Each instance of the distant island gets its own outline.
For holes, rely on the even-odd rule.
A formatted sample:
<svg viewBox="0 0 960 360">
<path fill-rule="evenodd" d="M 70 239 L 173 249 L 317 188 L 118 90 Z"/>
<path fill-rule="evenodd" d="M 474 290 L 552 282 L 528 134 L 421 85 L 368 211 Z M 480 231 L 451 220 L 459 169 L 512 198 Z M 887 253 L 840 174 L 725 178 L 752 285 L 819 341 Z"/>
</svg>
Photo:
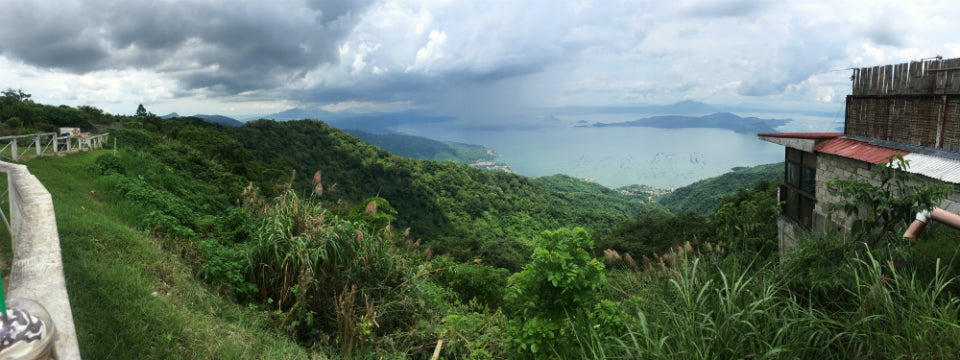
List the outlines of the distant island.
<svg viewBox="0 0 960 360">
<path fill-rule="evenodd" d="M 672 115 L 655 116 L 631 121 L 612 123 L 605 123 L 599 122 L 592 125 L 575 125 L 579 127 L 609 127 L 613 126 L 628 127 L 647 127 L 673 129 L 686 128 L 714 128 L 731 130 L 738 133 L 751 134 L 757 133 L 776 132 L 775 128 L 789 123 L 791 119 L 762 119 L 754 117 L 741 117 L 731 113 L 722 112 L 698 117 L 694 116 Z"/>
</svg>

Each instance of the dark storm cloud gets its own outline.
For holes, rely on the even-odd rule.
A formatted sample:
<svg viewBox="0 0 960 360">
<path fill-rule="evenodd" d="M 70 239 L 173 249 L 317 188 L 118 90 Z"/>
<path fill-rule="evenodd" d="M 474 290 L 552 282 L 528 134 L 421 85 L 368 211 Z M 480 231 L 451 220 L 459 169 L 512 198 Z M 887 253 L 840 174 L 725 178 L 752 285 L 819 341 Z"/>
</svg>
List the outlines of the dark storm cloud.
<svg viewBox="0 0 960 360">
<path fill-rule="evenodd" d="M 355 26 L 357 15 L 368 6 L 368 1 L 313 1 L 308 4 L 300 2 L 173 2 L 155 1 L 85 2 L 72 8 L 55 2 L 13 0 L 0 15 L 0 54 L 43 68 L 54 68 L 79 73 L 101 70 L 130 68 L 152 70 L 171 75 L 189 89 L 206 88 L 218 93 L 233 94 L 252 89 L 275 86 L 301 76 L 319 64 L 336 62 L 338 58 L 338 43 Z"/>
<path fill-rule="evenodd" d="M 347 86 L 320 86 L 305 90 L 293 91 L 286 94 L 287 98 L 306 103 L 334 103 L 346 101 L 360 101 L 383 102 L 401 101 L 428 102 L 435 93 L 442 92 L 449 85 L 443 81 L 425 77 L 416 74 L 398 73 L 393 73 L 378 77 L 374 80 L 360 81 Z"/>
<path fill-rule="evenodd" d="M 556 60 L 548 58 L 541 59 L 529 60 L 525 62 L 519 62 L 498 64 L 496 68 L 482 71 L 472 70 L 462 70 L 448 73 L 448 81 L 456 83 L 461 82 L 477 82 L 482 83 L 537 73 L 543 70 L 543 66 Z"/>
<path fill-rule="evenodd" d="M 83 26 L 83 16 L 69 16 L 67 6 L 58 9 L 52 4 L 37 4 L 25 1 L 19 2 L 5 3 L 0 14 L 0 54 L 11 54 L 25 62 L 41 67 L 58 67 L 78 72 L 87 71 L 95 68 L 108 56 L 108 52 L 99 39 Z"/>
<path fill-rule="evenodd" d="M 347 15 L 355 14 L 359 10 L 368 6 L 374 1 L 370 0 L 347 1 L 335 0 L 308 0 L 307 3 L 311 9 L 322 11 L 322 19 L 327 22 L 335 20 Z"/>
</svg>

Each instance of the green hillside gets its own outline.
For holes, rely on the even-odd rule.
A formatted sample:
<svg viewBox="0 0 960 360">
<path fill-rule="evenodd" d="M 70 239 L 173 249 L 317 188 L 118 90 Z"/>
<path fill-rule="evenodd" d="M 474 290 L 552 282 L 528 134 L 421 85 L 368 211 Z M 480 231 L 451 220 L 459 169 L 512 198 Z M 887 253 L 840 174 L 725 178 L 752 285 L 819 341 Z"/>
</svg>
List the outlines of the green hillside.
<svg viewBox="0 0 960 360">
<path fill-rule="evenodd" d="M 553 190 L 545 184 L 516 174 L 485 171 L 450 162 L 419 161 L 394 155 L 321 122 L 312 120 L 278 122 L 266 120 L 251 121 L 240 127 L 225 127 L 188 119 L 156 119 L 145 123 L 144 128 L 198 149 L 233 173 L 242 175 L 267 194 L 276 195 L 275 184 L 289 181 L 294 170 L 293 188 L 306 193 L 316 188 L 311 176 L 319 171 L 322 178 L 323 193 L 319 197 L 334 213 L 345 215 L 353 208 L 367 203 L 366 199 L 377 197 L 387 200 L 397 212 L 395 226 L 399 229 L 409 229 L 408 237 L 423 240 L 439 253 L 448 253 L 461 260 L 480 258 L 492 265 L 517 270 L 529 253 L 528 240 L 542 231 L 576 224 L 597 233 L 607 232 L 614 226 L 633 217 L 650 204 L 642 200 L 608 195 L 611 191 L 596 185 L 585 194 L 569 194 Z"/>
<path fill-rule="evenodd" d="M 399 134 L 374 134 L 358 130 L 346 129 L 344 131 L 360 139 L 385 150 L 395 155 L 423 160 L 450 161 L 467 164 L 471 164 L 480 161 L 491 161 L 499 157 L 495 152 L 478 145 L 474 145 L 452 142 L 438 141 L 424 137 Z"/>
<path fill-rule="evenodd" d="M 83 152 L 63 157 L 47 157 L 30 160 L 27 165 L 53 196 L 68 289 L 82 357 L 91 359 L 208 358 L 308 358 L 308 352 L 293 341 L 276 335 L 269 325 L 270 314 L 235 304 L 228 290 L 217 282 L 212 258 L 200 250 L 199 241 L 222 236 L 214 228 L 229 228 L 226 215 L 231 206 L 218 187 L 198 178 L 230 177 L 196 157 L 196 153 L 182 148 L 168 148 L 167 158 L 162 160 L 150 152 L 121 150 L 116 158 L 107 150 Z M 185 221 L 189 215 L 199 222 L 184 228 L 179 218 L 168 217 L 167 213 L 178 213 Z"/>
<path fill-rule="evenodd" d="M 687 212 L 693 212 L 700 215 L 707 215 L 712 214 L 723 198 L 734 194 L 740 189 L 751 188 L 762 180 L 777 182 L 783 179 L 783 162 L 744 168 L 738 168 L 731 172 L 715 177 L 701 180 L 675 190 L 659 199 L 658 203 L 674 213 L 679 214 Z"/>
<path fill-rule="evenodd" d="M 710 215 L 672 215 L 663 208 L 591 183 L 562 175 L 532 179 L 512 174 L 486 172 L 455 163 L 415 160 L 394 155 L 318 121 L 254 121 L 233 129 L 194 118 L 162 119 L 145 112 L 111 133 L 119 148 L 24 160 L 53 196 L 69 292 L 82 356 L 91 359 L 554 359 L 654 358 L 659 359 L 813 359 L 956 358 L 960 348 L 957 251 L 947 252 L 957 232 L 934 224 L 919 244 L 911 247 L 898 236 L 920 201 L 940 201 L 926 187 L 901 187 L 903 197 L 861 182 L 844 185 L 862 195 L 840 194 L 851 208 L 860 200 L 896 205 L 901 215 L 849 242 L 827 233 L 805 238 L 783 259 L 777 253 L 775 188 L 770 181 L 756 182 L 721 198 Z M 909 184 L 900 171 L 888 184 Z M 16 131 L 36 131 L 32 124 Z"/>
</svg>

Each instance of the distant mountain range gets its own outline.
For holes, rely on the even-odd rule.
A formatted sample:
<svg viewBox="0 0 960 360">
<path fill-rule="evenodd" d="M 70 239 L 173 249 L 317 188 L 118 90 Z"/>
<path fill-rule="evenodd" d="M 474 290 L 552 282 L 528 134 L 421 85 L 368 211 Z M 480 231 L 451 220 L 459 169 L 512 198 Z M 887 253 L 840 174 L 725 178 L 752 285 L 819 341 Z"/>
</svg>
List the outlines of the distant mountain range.
<svg viewBox="0 0 960 360">
<path fill-rule="evenodd" d="M 221 115 L 216 115 L 196 114 L 191 117 L 196 117 L 204 120 L 208 122 L 220 124 L 222 125 L 238 127 L 243 125 L 243 122 L 237 120 L 233 118 Z M 174 112 L 166 115 L 160 117 L 162 118 L 168 118 L 181 117 L 178 113 Z"/>
<path fill-rule="evenodd" d="M 310 109 L 295 108 L 284 111 L 267 115 L 244 118 L 244 120 L 271 119 L 278 121 L 294 120 L 311 119 L 315 119 L 327 122 L 331 119 L 335 118 L 339 118 L 342 116 L 340 113 L 327 111 L 320 109 Z"/>
<path fill-rule="evenodd" d="M 562 107 L 554 109 L 556 112 L 564 114 L 661 114 L 684 115 L 696 115 L 717 112 L 719 109 L 711 105 L 706 104 L 702 102 L 690 100 L 685 100 L 673 104 L 663 105 L 619 105 L 597 106 L 580 106 Z"/>
<path fill-rule="evenodd" d="M 668 115 L 649 117 L 631 121 L 612 123 L 596 123 L 592 125 L 576 125 L 580 127 L 609 127 L 613 126 L 630 127 L 647 127 L 672 129 L 673 128 L 711 128 L 726 129 L 741 133 L 761 133 L 776 132 L 775 128 L 789 123 L 791 119 L 762 119 L 754 117 L 741 117 L 731 113 L 722 112 L 698 117 L 694 116 Z"/>
<path fill-rule="evenodd" d="M 696 101 L 689 100 L 667 105 L 582 106 L 554 108 L 558 114 L 590 114 L 603 113 L 634 114 L 663 114 L 631 121 L 608 123 L 597 122 L 592 125 L 584 119 L 575 123 L 579 127 L 597 127 L 624 126 L 670 128 L 712 128 L 727 129 L 740 133 L 752 133 L 775 132 L 776 127 L 789 123 L 791 119 L 762 119 L 754 117 L 741 117 L 729 112 L 721 112 L 727 108 L 707 104 Z M 350 129 L 379 134 L 393 132 L 398 126 L 428 123 L 441 123 L 456 120 L 451 116 L 440 116 L 421 110 L 409 110 L 397 112 L 379 112 L 361 113 L 349 111 L 332 112 L 317 108 L 310 109 L 294 108 L 280 112 L 261 116 L 241 117 L 242 121 L 227 116 L 198 114 L 193 116 L 215 123 L 231 126 L 242 126 L 245 121 L 257 119 L 271 119 L 279 121 L 309 119 L 318 119 L 340 129 Z M 561 122 L 554 116 L 547 116 L 541 124 L 553 124 Z M 162 117 L 180 117 L 175 112 Z M 495 127 L 500 126 L 497 122 L 488 125 Z"/>
<path fill-rule="evenodd" d="M 420 110 L 411 110 L 396 112 L 380 112 L 360 113 L 347 111 L 337 112 L 332 112 L 319 109 L 307 109 L 296 108 L 285 111 L 246 119 L 246 120 L 261 119 L 272 119 L 278 121 L 310 119 L 320 120 L 340 129 L 348 129 L 380 134 L 388 132 L 392 132 L 392 128 L 403 125 L 452 121 L 454 117 L 434 115 Z"/>
</svg>

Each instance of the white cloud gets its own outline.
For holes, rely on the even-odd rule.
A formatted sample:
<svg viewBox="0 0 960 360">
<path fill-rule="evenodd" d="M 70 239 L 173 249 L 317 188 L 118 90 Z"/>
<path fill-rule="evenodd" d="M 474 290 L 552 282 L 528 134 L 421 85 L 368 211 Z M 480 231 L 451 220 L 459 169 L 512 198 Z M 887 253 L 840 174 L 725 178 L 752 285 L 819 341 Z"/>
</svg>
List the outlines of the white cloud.
<svg viewBox="0 0 960 360">
<path fill-rule="evenodd" d="M 405 70 L 407 72 L 418 72 L 429 73 L 433 64 L 444 58 L 444 46 L 447 40 L 447 36 L 445 32 L 435 30 L 430 32 L 429 36 L 429 40 L 426 45 L 417 51 L 414 63 Z"/>
</svg>

